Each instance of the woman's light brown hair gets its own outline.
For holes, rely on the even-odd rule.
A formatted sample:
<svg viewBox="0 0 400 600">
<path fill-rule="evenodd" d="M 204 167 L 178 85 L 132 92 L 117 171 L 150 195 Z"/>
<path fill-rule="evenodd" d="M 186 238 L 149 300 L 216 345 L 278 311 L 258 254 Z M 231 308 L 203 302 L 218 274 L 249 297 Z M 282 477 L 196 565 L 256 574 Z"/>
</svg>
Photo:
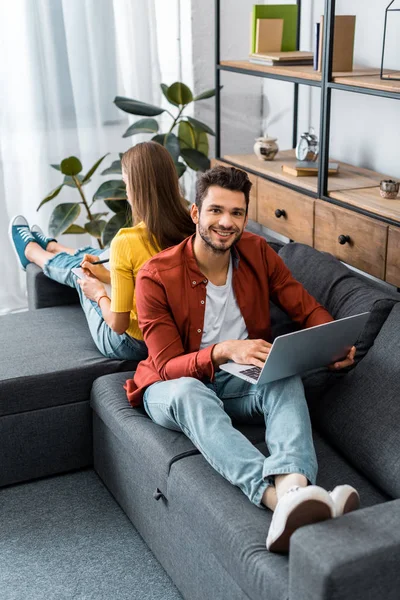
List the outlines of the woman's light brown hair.
<svg viewBox="0 0 400 600">
<path fill-rule="evenodd" d="M 125 175 L 130 192 L 133 215 L 136 221 L 140 220 L 144 222 L 148 230 L 150 239 L 155 239 L 161 249 L 176 245 L 195 232 L 195 227 L 180 191 L 178 178 L 173 160 L 168 151 L 158 143 L 150 141 L 137 144 L 122 155 L 122 168 Z"/>
</svg>

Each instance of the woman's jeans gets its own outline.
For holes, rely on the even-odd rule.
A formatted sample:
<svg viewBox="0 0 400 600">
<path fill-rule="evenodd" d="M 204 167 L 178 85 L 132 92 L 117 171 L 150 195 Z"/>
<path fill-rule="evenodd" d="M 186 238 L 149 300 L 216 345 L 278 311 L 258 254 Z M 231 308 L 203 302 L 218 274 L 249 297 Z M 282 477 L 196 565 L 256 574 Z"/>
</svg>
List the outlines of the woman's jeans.
<svg viewBox="0 0 400 600">
<path fill-rule="evenodd" d="M 46 276 L 60 283 L 74 288 L 77 290 L 82 308 L 85 314 L 91 335 L 99 351 L 106 357 L 115 359 L 140 361 L 147 357 L 147 349 L 145 343 L 132 337 L 125 333 L 121 335 L 113 331 L 104 320 L 100 309 L 96 302 L 90 300 L 85 296 L 78 283 L 78 277 L 71 272 L 72 268 L 80 266 L 84 254 L 100 255 L 104 250 L 95 249 L 91 247 L 86 247 L 76 251 L 73 256 L 63 252 L 56 254 L 44 265 L 43 270 Z"/>
<path fill-rule="evenodd" d="M 274 475 L 294 473 L 302 474 L 314 485 L 317 473 L 317 463 L 312 437 L 311 425 L 302 382 L 298 375 L 263 385 L 255 385 L 222 371 L 217 371 L 214 382 L 206 384 L 194 378 L 184 377 L 174 380 L 157 382 L 147 388 L 144 395 L 144 408 L 154 422 L 166 428 L 184 432 L 214 469 L 234 485 L 239 487 L 254 504 L 260 506 L 262 497 L 267 487 L 272 484 Z M 233 427 L 231 418 L 237 423 L 265 423 L 266 429 L 265 439 L 270 455 L 266 457 L 241 433 Z"/>
</svg>

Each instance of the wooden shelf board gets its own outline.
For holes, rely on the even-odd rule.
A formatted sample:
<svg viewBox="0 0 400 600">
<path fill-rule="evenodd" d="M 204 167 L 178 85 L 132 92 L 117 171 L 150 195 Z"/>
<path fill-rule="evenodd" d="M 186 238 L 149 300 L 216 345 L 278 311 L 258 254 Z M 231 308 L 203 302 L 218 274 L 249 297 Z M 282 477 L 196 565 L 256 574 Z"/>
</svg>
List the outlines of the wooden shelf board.
<svg viewBox="0 0 400 600">
<path fill-rule="evenodd" d="M 364 209 L 379 216 L 381 216 L 392 219 L 400 223 L 400 196 L 393 200 L 384 199 L 380 196 L 379 187 L 370 187 L 366 188 L 330 192 L 329 196 L 353 206 Z"/>
<path fill-rule="evenodd" d="M 395 92 L 400 93 L 400 81 L 390 80 L 384 80 L 380 79 L 379 72 L 377 73 L 379 74 L 350 77 L 348 75 L 336 76 L 333 79 L 334 83 L 359 87 L 382 91 Z"/>
<path fill-rule="evenodd" d="M 289 77 L 293 77 L 315 81 L 321 81 L 321 73 L 313 69 L 313 66 L 265 66 L 252 63 L 247 60 L 226 60 L 219 63 L 223 66 L 226 66 L 234 68 L 250 70 L 250 71 L 274 74 Z M 380 70 L 361 66 L 355 65 L 352 72 L 338 72 L 332 74 L 334 79 L 344 77 L 353 79 L 354 78 L 371 76 L 379 74 Z"/>
<path fill-rule="evenodd" d="M 278 153 L 273 161 L 261 161 L 254 154 L 238 155 L 224 155 L 223 159 L 225 159 L 245 169 L 249 169 L 261 175 L 271 176 L 276 180 L 296 185 L 300 188 L 317 193 L 317 176 L 299 177 L 295 177 L 283 172 L 282 167 L 283 164 L 293 165 L 297 162 L 294 149 L 277 152 Z M 330 161 L 339 162 L 339 174 L 329 177 L 328 184 L 329 191 L 333 191 L 372 187 L 376 187 L 382 179 L 388 177 L 376 172 L 332 160 Z"/>
</svg>

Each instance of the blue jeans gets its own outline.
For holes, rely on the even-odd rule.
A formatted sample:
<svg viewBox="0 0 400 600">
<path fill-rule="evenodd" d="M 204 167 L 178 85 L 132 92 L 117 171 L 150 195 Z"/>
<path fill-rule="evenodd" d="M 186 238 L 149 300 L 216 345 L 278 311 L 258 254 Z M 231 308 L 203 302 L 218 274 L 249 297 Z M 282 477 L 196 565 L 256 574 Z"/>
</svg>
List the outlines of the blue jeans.
<svg viewBox="0 0 400 600">
<path fill-rule="evenodd" d="M 262 497 L 267 487 L 273 484 L 273 475 L 296 473 L 304 474 L 311 484 L 315 484 L 317 472 L 317 462 L 312 437 L 311 425 L 302 382 L 299 375 L 259 386 L 248 383 L 241 379 L 222 371 L 217 371 L 214 383 L 203 383 L 195 378 L 185 377 L 173 380 L 157 382 L 147 388 L 144 395 L 144 406 L 147 413 L 154 422 L 166 428 L 184 432 L 214 469 L 234 485 L 239 487 L 254 504 L 260 506 Z M 241 433 L 233 427 L 231 418 L 238 423 L 265 423 L 266 429 L 265 439 L 270 455 L 266 457 Z"/>
<path fill-rule="evenodd" d="M 94 342 L 99 351 L 106 357 L 115 359 L 140 361 L 147 357 L 147 349 L 145 343 L 132 337 L 125 333 L 119 335 L 111 329 L 104 320 L 100 309 L 96 302 L 90 300 L 85 296 L 77 282 L 78 280 L 77 276 L 72 273 L 71 269 L 80 266 L 84 253 L 99 255 L 104 251 L 87 246 L 78 250 L 72 255 L 63 252 L 56 254 L 44 265 L 43 270 L 44 274 L 50 278 L 62 284 L 67 285 L 77 290 L 82 308 L 86 317 L 90 332 Z"/>
</svg>

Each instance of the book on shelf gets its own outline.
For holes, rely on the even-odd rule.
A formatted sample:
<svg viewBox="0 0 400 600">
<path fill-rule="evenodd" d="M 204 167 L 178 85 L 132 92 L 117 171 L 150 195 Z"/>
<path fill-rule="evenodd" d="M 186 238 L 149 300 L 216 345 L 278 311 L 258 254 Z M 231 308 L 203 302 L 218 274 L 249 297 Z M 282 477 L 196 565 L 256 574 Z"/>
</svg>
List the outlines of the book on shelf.
<svg viewBox="0 0 400 600">
<path fill-rule="evenodd" d="M 313 65 L 313 52 L 295 51 L 292 52 L 279 52 L 257 53 L 253 53 L 249 55 L 249 62 L 266 66 L 283 66 L 306 65 Z"/>
<path fill-rule="evenodd" d="M 333 72 L 349 72 L 353 70 L 353 66 L 354 44 L 356 15 L 335 15 L 334 31 L 332 69 Z M 318 57 L 318 71 L 322 72 L 322 63 L 324 28 L 324 17 L 321 15 L 319 36 Z"/>
<path fill-rule="evenodd" d="M 283 19 L 257 19 L 256 26 L 256 42 L 255 53 L 275 51 L 280 52 L 282 47 L 283 27 L 284 22 Z"/>
<path fill-rule="evenodd" d="M 319 168 L 319 164 L 317 162 L 305 161 L 298 161 L 293 164 L 282 164 L 282 171 L 288 174 L 296 177 L 307 176 L 314 176 L 318 175 Z M 330 162 L 328 166 L 328 175 L 336 175 L 339 171 L 339 163 Z"/>
<path fill-rule="evenodd" d="M 256 53 L 257 24 L 257 20 L 272 19 L 283 19 L 283 26 L 281 48 L 282 51 L 292 51 L 296 49 L 297 24 L 298 12 L 298 8 L 296 4 L 288 5 L 277 5 L 254 4 L 252 10 L 250 20 L 250 53 Z"/>
</svg>

